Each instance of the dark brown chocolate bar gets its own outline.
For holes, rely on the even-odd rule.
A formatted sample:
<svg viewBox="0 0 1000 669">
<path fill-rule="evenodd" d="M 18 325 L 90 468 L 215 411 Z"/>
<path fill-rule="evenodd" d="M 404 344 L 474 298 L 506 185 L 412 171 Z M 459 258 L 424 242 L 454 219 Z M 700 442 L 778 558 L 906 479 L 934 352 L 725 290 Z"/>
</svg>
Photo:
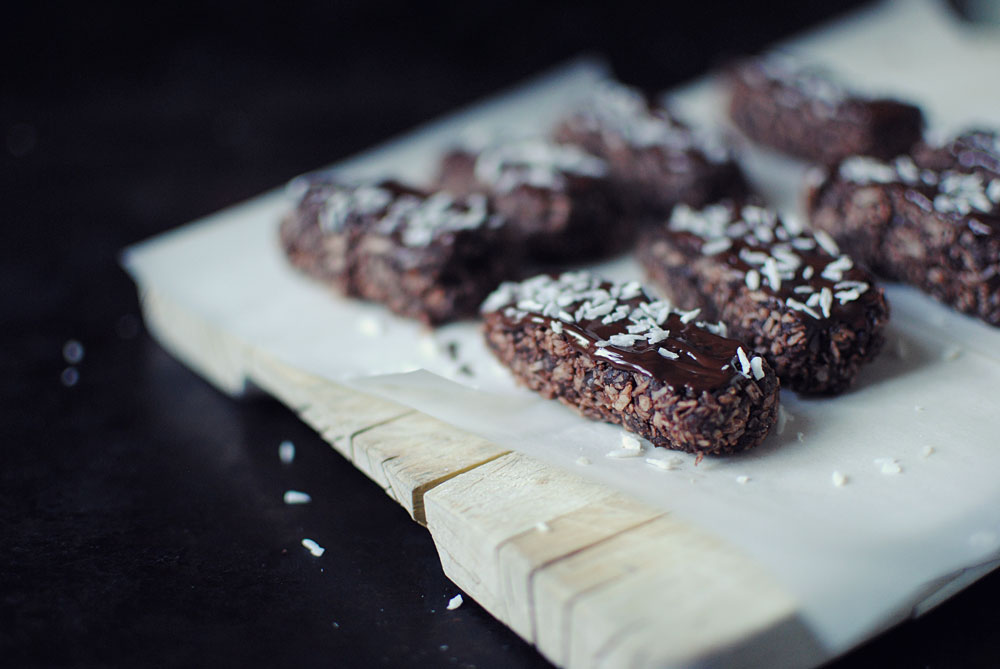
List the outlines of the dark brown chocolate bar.
<svg viewBox="0 0 1000 669">
<path fill-rule="evenodd" d="M 731 93 L 729 112 L 731 120 L 753 141 L 816 163 L 829 164 L 849 155 L 860 154 L 888 158 L 906 151 L 922 137 L 923 114 L 916 106 L 894 100 L 867 98 L 851 93 L 822 71 L 805 67 L 791 57 L 780 54 L 772 54 L 742 62 L 733 68 L 729 76 Z"/>
<path fill-rule="evenodd" d="M 1000 137 L 995 133 L 972 132 L 940 145 L 919 145 L 912 154 L 885 161 L 864 157 L 849 157 L 816 179 L 807 199 L 812 225 L 834 237 L 849 254 L 882 276 L 912 284 L 942 302 L 995 326 L 1000 326 Z"/>
<path fill-rule="evenodd" d="M 544 274 L 523 282 L 502 284 L 482 305 L 487 345 L 520 382 L 549 399 L 555 398 L 589 418 L 620 424 L 658 446 L 702 454 L 729 454 L 752 448 L 763 440 L 776 420 L 780 384 L 767 362 L 725 335 L 725 326 L 697 321 L 698 311 L 676 311 L 668 302 L 651 297 L 637 282 L 611 283 L 581 271 L 554 278 Z"/>
<path fill-rule="evenodd" d="M 606 162 L 575 146 L 557 144 L 542 138 L 523 138 L 492 143 L 477 151 L 461 148 L 450 151 L 443 157 L 437 184 L 443 189 L 458 193 L 482 192 L 489 196 L 497 211 L 508 219 L 511 233 L 523 241 L 527 254 L 538 261 L 559 262 L 599 258 L 625 250 L 634 242 L 635 228 L 633 221 L 622 216 L 621 209 L 612 189 Z"/>
<path fill-rule="evenodd" d="M 519 275 L 518 245 L 509 242 L 504 220 L 481 194 L 458 197 L 445 193 L 429 193 L 389 181 L 349 186 L 321 177 L 296 182 L 301 192 L 296 208 L 283 220 L 280 231 L 282 244 L 291 263 L 346 295 L 381 302 L 398 314 L 433 325 L 474 315 L 483 298 L 501 281 Z"/>
<path fill-rule="evenodd" d="M 783 386 L 800 392 L 829 394 L 843 391 L 853 383 L 861 365 L 873 359 L 884 343 L 883 329 L 889 315 L 885 297 L 870 273 L 856 266 L 825 233 L 804 234 L 764 207 L 724 202 L 696 211 L 680 204 L 666 223 L 647 229 L 638 250 L 640 260 L 653 282 L 674 302 L 684 308 L 700 307 L 706 318 L 722 320 L 728 327 L 730 335 L 746 342 L 774 368 Z"/>
<path fill-rule="evenodd" d="M 679 202 L 700 206 L 727 196 L 742 196 L 748 189 L 741 171 L 725 145 L 716 137 L 689 127 L 672 116 L 665 108 L 651 104 L 641 92 L 614 82 L 606 82 L 595 90 L 592 96 L 555 128 L 554 137 L 559 141 L 578 145 L 607 161 L 619 194 L 631 215 L 657 217 L 665 215 Z"/>
</svg>

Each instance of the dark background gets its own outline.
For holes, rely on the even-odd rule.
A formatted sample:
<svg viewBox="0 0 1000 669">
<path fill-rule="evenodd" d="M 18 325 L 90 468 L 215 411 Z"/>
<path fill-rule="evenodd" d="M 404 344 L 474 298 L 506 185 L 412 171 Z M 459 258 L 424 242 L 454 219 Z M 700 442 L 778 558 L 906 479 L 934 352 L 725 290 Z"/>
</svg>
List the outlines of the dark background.
<svg viewBox="0 0 1000 669">
<path fill-rule="evenodd" d="M 6 11 L 0 31 L 0 319 L 0 664 L 7 666 L 119 665 L 390 666 L 546 666 L 539 654 L 469 600 L 456 612 L 443 609 L 457 590 L 442 574 L 429 534 L 278 403 L 261 398 L 237 402 L 220 394 L 164 353 L 143 331 L 134 290 L 115 260 L 121 248 L 277 186 L 299 173 L 333 162 L 583 51 L 607 53 L 621 79 L 656 90 L 671 86 L 735 55 L 812 25 L 858 2 L 699 3 L 648 10 L 620 2 L 601 5 L 504 3 L 292 2 L 271 5 L 180 2 L 148 6 L 34 5 Z M 992 667 L 1000 653 L 995 633 L 1000 577 L 994 574 L 918 621 L 906 623 L 839 661 L 837 666 Z M 289 487 L 313 493 L 312 505 L 285 506 L 280 495 Z M 278 462 L 277 446 L 285 438 L 296 442 L 299 456 L 290 467 Z M 83 343 L 84 359 L 71 366 L 61 352 L 68 339 Z M 298 543 L 310 535 L 329 549 L 321 559 L 311 558 Z"/>
</svg>

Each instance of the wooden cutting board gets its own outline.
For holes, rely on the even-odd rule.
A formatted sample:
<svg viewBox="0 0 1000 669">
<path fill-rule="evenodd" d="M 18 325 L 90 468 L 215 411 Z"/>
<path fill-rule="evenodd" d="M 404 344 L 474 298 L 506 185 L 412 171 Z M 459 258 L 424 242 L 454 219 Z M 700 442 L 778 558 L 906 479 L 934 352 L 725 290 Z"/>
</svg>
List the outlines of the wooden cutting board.
<svg viewBox="0 0 1000 669">
<path fill-rule="evenodd" d="M 149 330 L 171 352 L 226 393 L 237 396 L 255 387 L 287 405 L 430 531 L 446 574 L 464 591 L 558 665 L 571 667 L 718 664 L 729 666 L 801 666 L 817 664 L 832 655 L 813 636 L 804 621 L 802 603 L 776 583 L 769 570 L 733 546 L 672 514 L 597 482 L 495 444 L 399 404 L 358 392 L 285 361 L 263 344 L 273 332 L 250 329 L 253 337 L 219 325 L 248 305 L 232 306 L 207 284 L 180 300 L 170 284 L 186 259 L 211 268 L 220 264 L 218 248 L 202 244 L 218 232 L 248 243 L 247 222 L 272 256 L 278 255 L 268 234 L 284 206 L 271 194 L 170 236 L 173 252 L 151 273 L 135 273 Z M 892 63 L 898 52 L 926 49 L 921 35 L 938 20 L 929 1 L 883 5 L 826 30 L 824 40 L 803 37 L 818 57 L 847 53 L 864 56 L 842 62 L 859 66 L 850 74 L 863 82 L 866 68 L 878 58 L 906 74 L 905 63 Z M 426 172 L 417 157 L 438 146 L 458 126 L 504 104 L 498 98 L 348 163 L 372 174 L 405 163 Z M 995 567 L 996 561 L 950 576 L 938 571 L 930 584 L 916 586 L 906 604 L 861 631 L 867 635 L 910 614 L 910 603 L 917 614 Z M 964 118 L 969 77 L 938 76 L 937 111 L 944 118 Z M 553 82 L 569 82 L 573 90 L 593 84 L 594 67 L 565 75 L 523 86 L 532 101 L 558 98 L 566 91 Z M 775 175 L 774 183 L 758 183 L 773 202 L 793 199 L 801 167 L 792 166 L 793 178 L 768 161 L 755 174 Z M 968 63 L 993 62 L 988 58 L 968 58 L 971 46 L 999 55 L 995 45 L 933 40 L 933 62 L 948 66 L 948 48 L 964 52 Z M 704 121 L 721 103 L 709 95 L 689 95 L 682 115 Z M 256 277 L 260 258 L 231 254 L 224 262 L 249 265 L 243 276 Z M 974 101 L 995 110 L 985 88 Z M 893 30 L 893 40 L 883 39 L 873 27 Z M 524 113 L 533 117 L 541 106 L 532 103 Z M 273 328 L 288 328 L 280 318 Z"/>
<path fill-rule="evenodd" d="M 821 662 L 825 654 L 796 615 L 796 602 L 773 581 L 766 571 L 731 546 L 648 505 L 569 472 L 503 448 L 406 407 L 352 390 L 282 363 L 177 304 L 152 288 L 140 294 L 148 329 L 164 347 L 227 394 L 237 396 L 255 387 L 284 403 L 430 531 L 446 574 L 465 592 L 556 664 L 565 667 L 682 665 L 710 660 L 732 666 L 803 666 Z"/>
</svg>

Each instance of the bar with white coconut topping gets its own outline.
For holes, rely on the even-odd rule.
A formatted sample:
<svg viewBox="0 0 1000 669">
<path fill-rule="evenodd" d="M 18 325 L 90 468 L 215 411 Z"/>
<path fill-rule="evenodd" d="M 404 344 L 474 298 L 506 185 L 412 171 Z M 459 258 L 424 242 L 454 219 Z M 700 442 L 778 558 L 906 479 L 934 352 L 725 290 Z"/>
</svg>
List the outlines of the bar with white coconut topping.
<svg viewBox="0 0 1000 669">
<path fill-rule="evenodd" d="M 501 281 L 518 275 L 519 246 L 509 241 L 506 221 L 480 193 L 459 197 L 443 192 L 429 193 L 391 181 L 345 185 L 321 174 L 296 180 L 297 204 L 281 223 L 280 238 L 287 256 L 293 265 L 345 295 L 383 303 L 396 313 L 433 325 L 473 315 L 485 295 Z"/>
<path fill-rule="evenodd" d="M 730 335 L 744 341 L 773 367 L 785 387 L 804 393 L 830 394 L 841 392 L 852 384 L 862 364 L 872 360 L 884 342 L 883 329 L 889 315 L 884 296 L 868 272 L 854 265 L 849 257 L 839 253 L 835 242 L 826 235 L 811 236 L 763 206 L 725 201 L 697 210 L 679 204 L 668 220 L 645 231 L 637 254 L 649 277 L 676 305 L 689 308 L 700 307 L 704 318 L 720 320 L 727 325 Z"/>
<path fill-rule="evenodd" d="M 445 154 L 441 161 L 437 183 L 443 189 L 460 194 L 479 192 L 488 195 L 497 211 L 507 218 L 510 233 L 522 241 L 529 256 L 544 261 L 561 261 L 600 258 L 625 250 L 635 241 L 635 223 L 621 214 L 621 207 L 609 178 L 609 168 L 605 161 L 576 146 L 558 144 L 548 139 L 535 137 L 500 140 L 474 149 L 459 146 Z"/>
<path fill-rule="evenodd" d="M 555 127 L 553 135 L 557 141 L 581 146 L 606 161 L 620 197 L 631 215 L 640 217 L 664 215 L 678 202 L 700 205 L 728 196 L 740 196 L 747 192 L 746 182 L 728 147 L 719 135 L 687 125 L 677 119 L 664 107 L 651 103 L 642 92 L 613 81 L 606 81 L 596 87 L 591 95 Z"/>
<path fill-rule="evenodd" d="M 914 285 L 940 301 L 995 326 L 1000 326 L 1000 133 L 973 130 L 941 144 L 919 143 L 910 155 L 902 155 L 888 161 L 852 155 L 816 178 L 807 198 L 812 226 L 829 234 L 853 258 L 882 276 Z"/>
<path fill-rule="evenodd" d="M 698 310 L 678 310 L 664 300 L 654 299 L 636 282 L 612 283 L 580 271 L 553 277 L 544 274 L 520 283 L 504 283 L 482 304 L 486 344 L 521 383 L 550 399 L 557 399 L 589 418 L 615 423 L 659 446 L 703 454 L 730 454 L 754 447 L 767 435 L 775 421 L 778 404 L 778 381 L 768 362 L 726 335 L 723 324 L 700 321 Z"/>
<path fill-rule="evenodd" d="M 825 165 L 851 154 L 875 155 L 888 158 L 908 149 L 921 138 L 924 117 L 916 106 L 894 100 L 868 98 L 848 90 L 826 72 L 781 53 L 771 53 L 758 58 L 739 62 L 730 72 L 730 118 L 752 140 L 783 152 Z"/>
</svg>

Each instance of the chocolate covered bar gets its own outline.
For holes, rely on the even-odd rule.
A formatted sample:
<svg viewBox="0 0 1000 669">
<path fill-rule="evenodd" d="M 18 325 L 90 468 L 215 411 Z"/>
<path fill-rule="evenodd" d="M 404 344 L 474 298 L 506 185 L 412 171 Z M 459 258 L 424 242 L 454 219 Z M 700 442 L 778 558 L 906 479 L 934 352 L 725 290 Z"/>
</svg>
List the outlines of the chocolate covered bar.
<svg viewBox="0 0 1000 669">
<path fill-rule="evenodd" d="M 523 242 L 528 256 L 541 261 L 558 262 L 597 258 L 625 250 L 634 242 L 635 225 L 621 214 L 621 209 L 612 189 L 607 162 L 575 146 L 557 144 L 542 138 L 522 139 L 490 143 L 480 150 L 457 148 L 447 153 L 442 159 L 438 182 L 440 188 L 457 193 L 483 192 L 489 196 L 497 211 L 508 219 L 510 232 Z"/>
<path fill-rule="evenodd" d="M 725 326 L 698 321 L 698 311 L 677 311 L 666 301 L 653 298 L 637 282 L 611 283 L 581 271 L 553 277 L 544 274 L 520 283 L 503 283 L 482 306 L 486 344 L 518 381 L 549 399 L 554 398 L 589 418 L 618 424 L 662 447 L 704 454 L 729 454 L 752 448 L 764 439 L 776 419 L 780 384 L 767 362 L 725 335 Z"/>
<path fill-rule="evenodd" d="M 1000 138 L 994 132 L 971 132 L 939 145 L 921 144 L 912 153 L 887 161 L 857 156 L 849 157 L 816 178 L 807 198 L 812 226 L 830 234 L 853 257 L 885 277 L 910 283 L 942 302 L 995 326 L 1000 326 Z"/>
<path fill-rule="evenodd" d="M 861 365 L 873 359 L 884 343 L 883 329 L 889 314 L 884 295 L 869 272 L 856 266 L 825 233 L 804 234 L 764 207 L 724 202 L 696 211 L 680 204 L 664 224 L 648 228 L 638 249 L 639 258 L 651 280 L 674 302 L 684 308 L 701 307 L 704 316 L 727 324 L 730 335 L 744 341 L 771 364 L 784 386 L 800 392 L 829 394 L 843 391 L 853 383 Z"/>
<path fill-rule="evenodd" d="M 345 295 L 383 303 L 396 313 L 432 325 L 474 315 L 483 298 L 501 281 L 516 276 L 519 269 L 518 245 L 509 242 L 504 220 L 481 194 L 458 197 L 442 192 L 432 194 L 391 181 L 353 185 L 345 185 L 320 176 L 295 182 L 300 193 L 297 206 L 282 222 L 279 234 L 288 259 L 296 266 Z"/>
<path fill-rule="evenodd" d="M 611 176 L 627 209 L 635 217 L 654 217 L 666 215 L 674 205 L 681 202 L 699 206 L 727 196 L 737 197 L 745 193 L 748 188 L 741 171 L 726 147 L 718 138 L 691 128 L 673 117 L 665 108 L 650 103 L 641 92 L 614 82 L 607 82 L 597 88 L 591 97 L 557 125 L 552 134 L 558 141 L 578 145 L 608 162 Z"/>
<path fill-rule="evenodd" d="M 858 154 L 889 158 L 907 150 L 920 139 L 923 127 L 923 114 L 916 106 L 894 100 L 868 98 L 852 93 L 822 71 L 805 67 L 790 57 L 779 53 L 741 62 L 730 71 L 729 82 L 731 94 L 729 112 L 731 120 L 753 141 L 815 163 L 829 164 L 849 155 Z"/>
</svg>

